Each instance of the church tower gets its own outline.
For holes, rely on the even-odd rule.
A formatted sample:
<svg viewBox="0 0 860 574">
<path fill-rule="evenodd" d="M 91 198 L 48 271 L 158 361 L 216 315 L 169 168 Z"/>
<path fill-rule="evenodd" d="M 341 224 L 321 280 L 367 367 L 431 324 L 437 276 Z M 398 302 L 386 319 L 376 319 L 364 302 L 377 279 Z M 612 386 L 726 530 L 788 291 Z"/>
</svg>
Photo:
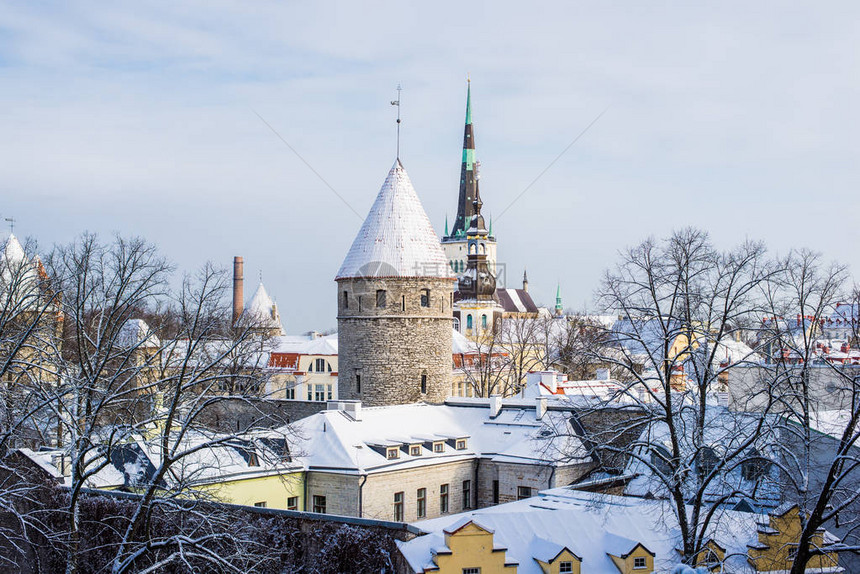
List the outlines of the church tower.
<svg viewBox="0 0 860 574">
<path fill-rule="evenodd" d="M 471 96 L 471 85 L 468 81 L 467 91 L 466 114 L 457 214 L 450 232 L 446 223 L 445 234 L 442 239 L 442 246 L 451 267 L 455 274 L 460 275 L 465 271 L 468 261 L 468 246 L 467 233 L 472 223 L 476 208 L 475 201 L 479 195 L 480 165 L 476 158 L 474 127 L 472 121 Z M 485 242 L 488 267 L 492 274 L 496 274 L 496 244 L 495 239 L 492 235 L 492 222 Z"/>
<path fill-rule="evenodd" d="M 339 367 L 338 372 L 338 393 L 340 399 L 357 399 L 367 406 L 403 404 L 421 401 L 442 403 L 451 390 L 452 316 L 454 277 L 430 222 L 401 162 L 397 158 L 337 275 Z"/>
</svg>

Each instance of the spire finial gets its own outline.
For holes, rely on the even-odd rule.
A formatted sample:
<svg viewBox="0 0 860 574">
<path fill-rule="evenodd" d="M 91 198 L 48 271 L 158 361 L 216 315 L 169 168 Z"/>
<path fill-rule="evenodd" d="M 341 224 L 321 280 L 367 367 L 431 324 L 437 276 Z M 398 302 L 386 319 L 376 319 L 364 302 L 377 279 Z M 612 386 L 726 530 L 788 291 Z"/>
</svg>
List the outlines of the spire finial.
<svg viewBox="0 0 860 574">
<path fill-rule="evenodd" d="M 5 221 L 9 223 L 10 227 L 10 234 L 14 234 L 14 225 L 16 221 L 17 220 L 13 217 L 9 217 L 5 218 Z"/>
<path fill-rule="evenodd" d="M 448 217 L 446 212 L 445 221 L 445 229 L 444 236 L 448 238 L 449 232 Z"/>
<path fill-rule="evenodd" d="M 401 120 L 400 116 L 401 96 L 402 86 L 398 83 L 397 87 L 397 91 L 398 95 L 396 100 L 391 101 L 391 106 L 392 105 L 397 107 L 396 130 L 396 157 L 399 161 L 400 135 L 400 128 Z"/>
</svg>

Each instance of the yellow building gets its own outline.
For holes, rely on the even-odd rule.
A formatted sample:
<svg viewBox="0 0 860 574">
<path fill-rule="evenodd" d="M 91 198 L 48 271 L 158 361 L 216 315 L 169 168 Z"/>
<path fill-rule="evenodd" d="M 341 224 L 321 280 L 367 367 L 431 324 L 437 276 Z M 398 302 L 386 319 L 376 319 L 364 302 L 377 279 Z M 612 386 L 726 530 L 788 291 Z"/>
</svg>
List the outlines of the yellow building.
<svg viewBox="0 0 860 574">
<path fill-rule="evenodd" d="M 566 488 L 542 491 L 538 496 L 489 508 L 413 523 L 426 534 L 397 545 L 412 573 L 465 574 L 507 573 L 528 574 L 647 574 L 672 571 L 680 562 L 678 531 L 670 526 L 671 511 L 660 501 L 587 493 Z M 733 511 L 723 512 L 712 526 L 715 535 L 705 543 L 694 561 L 696 566 L 715 572 L 753 573 L 758 572 L 788 572 L 791 556 L 800 534 L 800 524 L 796 507 L 786 507 L 767 516 Z M 839 541 L 822 531 L 812 543 L 825 553 L 814 557 L 807 566 L 808 573 L 841 572 L 837 553 L 828 547 Z"/>
</svg>

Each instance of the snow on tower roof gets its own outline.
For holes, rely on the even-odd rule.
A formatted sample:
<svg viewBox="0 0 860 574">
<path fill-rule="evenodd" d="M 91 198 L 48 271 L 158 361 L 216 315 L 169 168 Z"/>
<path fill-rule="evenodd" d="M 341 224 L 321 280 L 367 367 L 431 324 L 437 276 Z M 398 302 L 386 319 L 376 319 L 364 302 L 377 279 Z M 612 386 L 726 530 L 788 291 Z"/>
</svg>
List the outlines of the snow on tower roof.
<svg viewBox="0 0 860 574">
<path fill-rule="evenodd" d="M 258 327 L 283 329 L 282 328 L 279 318 L 274 311 L 275 307 L 275 303 L 269 295 L 261 281 L 250 301 L 246 307 L 244 312 L 248 318 L 256 323 Z"/>
<path fill-rule="evenodd" d="M 406 172 L 398 158 L 390 171 L 378 195 L 354 241 L 335 279 L 353 277 L 432 277 L 453 278 L 439 240 Z"/>
</svg>

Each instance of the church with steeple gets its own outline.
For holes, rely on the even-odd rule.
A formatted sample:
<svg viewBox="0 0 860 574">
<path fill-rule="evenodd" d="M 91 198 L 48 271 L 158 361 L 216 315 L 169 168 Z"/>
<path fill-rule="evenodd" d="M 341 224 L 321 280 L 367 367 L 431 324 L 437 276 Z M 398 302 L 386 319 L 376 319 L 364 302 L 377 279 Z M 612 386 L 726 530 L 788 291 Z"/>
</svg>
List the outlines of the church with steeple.
<svg viewBox="0 0 860 574">
<path fill-rule="evenodd" d="M 453 227 L 449 230 L 447 218 L 441 244 L 451 270 L 458 278 L 453 311 L 455 329 L 466 336 L 479 339 L 496 327 L 503 317 L 536 316 L 540 311 L 528 293 L 528 281 L 524 271 L 522 289 L 508 288 L 499 284 L 501 267 L 497 263 L 497 245 L 490 220 L 489 229 L 482 211 L 483 203 L 480 191 L 480 164 L 477 160 L 476 153 L 475 131 L 472 119 L 471 84 L 468 82 L 467 91 L 466 114 L 457 213 Z"/>
</svg>

